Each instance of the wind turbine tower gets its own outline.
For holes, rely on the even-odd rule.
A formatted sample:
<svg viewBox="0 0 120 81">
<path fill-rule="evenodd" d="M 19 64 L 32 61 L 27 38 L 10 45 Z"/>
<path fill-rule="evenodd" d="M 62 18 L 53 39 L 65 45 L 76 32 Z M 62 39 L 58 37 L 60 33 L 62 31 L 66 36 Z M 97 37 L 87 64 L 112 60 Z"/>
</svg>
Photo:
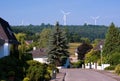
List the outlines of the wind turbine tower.
<svg viewBox="0 0 120 81">
<path fill-rule="evenodd" d="M 23 19 L 21 22 L 21 25 L 25 24 L 24 23 Z"/>
<path fill-rule="evenodd" d="M 67 23 L 67 15 L 71 14 L 69 13 L 71 12 L 64 12 L 62 9 L 61 11 L 63 15 L 63 19 L 64 23 L 65 26 Z"/>
<path fill-rule="evenodd" d="M 94 21 L 96 26 L 97 23 L 97 19 L 99 19 L 99 16 L 95 17 L 91 17 Z"/>
</svg>

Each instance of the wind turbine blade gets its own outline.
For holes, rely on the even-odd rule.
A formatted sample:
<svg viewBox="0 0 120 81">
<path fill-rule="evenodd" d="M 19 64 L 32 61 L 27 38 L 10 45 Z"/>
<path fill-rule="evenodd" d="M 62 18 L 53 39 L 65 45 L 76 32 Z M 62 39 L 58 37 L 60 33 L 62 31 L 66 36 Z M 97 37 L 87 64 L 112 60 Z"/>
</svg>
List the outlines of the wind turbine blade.
<svg viewBox="0 0 120 81">
<path fill-rule="evenodd" d="M 62 10 L 61 9 L 61 13 L 65 14 L 66 13 Z"/>
<path fill-rule="evenodd" d="M 94 19 L 93 15 L 92 17 L 91 15 L 90 18 Z"/>
<path fill-rule="evenodd" d="M 101 16 L 97 16 L 96 19 L 97 19 Z"/>
<path fill-rule="evenodd" d="M 68 13 L 64 13 L 67 15 L 68 15 L 72 12 L 66 12 Z"/>
</svg>

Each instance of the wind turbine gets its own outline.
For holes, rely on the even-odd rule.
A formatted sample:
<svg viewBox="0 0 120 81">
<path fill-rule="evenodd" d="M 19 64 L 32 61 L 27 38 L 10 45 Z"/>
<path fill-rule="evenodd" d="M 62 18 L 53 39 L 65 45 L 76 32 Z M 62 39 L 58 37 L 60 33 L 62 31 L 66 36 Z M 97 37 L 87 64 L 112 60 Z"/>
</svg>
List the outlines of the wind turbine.
<svg viewBox="0 0 120 81">
<path fill-rule="evenodd" d="M 62 9 L 61 11 L 63 15 L 64 26 L 65 24 L 66 26 L 67 20 L 67 15 L 71 14 L 69 13 L 71 12 L 64 12 Z"/>
<path fill-rule="evenodd" d="M 22 20 L 21 23 L 22 26 L 24 24 L 24 20 Z"/>
<path fill-rule="evenodd" d="M 97 20 L 98 18 L 99 20 L 99 16 L 95 17 L 90 17 L 93 19 L 95 23 L 96 26 Z"/>
</svg>

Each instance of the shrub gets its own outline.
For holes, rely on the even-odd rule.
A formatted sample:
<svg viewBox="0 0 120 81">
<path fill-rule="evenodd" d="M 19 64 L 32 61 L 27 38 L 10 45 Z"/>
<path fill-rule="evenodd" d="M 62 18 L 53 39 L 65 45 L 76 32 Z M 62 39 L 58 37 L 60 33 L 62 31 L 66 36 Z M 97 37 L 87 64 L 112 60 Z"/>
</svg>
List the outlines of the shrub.
<svg viewBox="0 0 120 81">
<path fill-rule="evenodd" d="M 46 69 L 43 65 L 43 64 L 40 63 L 36 61 L 32 60 L 26 62 L 29 64 L 29 67 L 27 71 L 27 77 L 30 78 L 30 81 L 36 81 L 43 80 L 44 76 L 45 75 L 43 75 Z"/>
<path fill-rule="evenodd" d="M 81 68 L 82 66 L 83 63 L 84 65 L 84 61 L 82 60 L 77 61 L 79 62 L 72 63 L 72 68 Z"/>
<path fill-rule="evenodd" d="M 104 69 L 106 70 L 115 70 L 115 66 L 109 66 Z"/>
<path fill-rule="evenodd" d="M 15 77 L 16 77 L 20 76 L 18 77 L 22 78 L 22 72 L 21 68 L 23 67 L 20 67 L 21 65 L 19 60 L 18 60 L 14 57 L 7 56 L 0 59 L 0 76 L 1 74 L 0 79 L 2 78 L 5 79 L 3 78 L 7 79 L 9 75 L 14 75 L 15 73 Z M 19 65 L 20 65 L 20 66 L 19 67 Z"/>
<path fill-rule="evenodd" d="M 8 76 L 15 76 L 15 72 L 13 71 L 9 71 L 8 74 Z"/>
<path fill-rule="evenodd" d="M 63 66 L 65 64 L 68 57 L 66 56 L 61 56 L 61 65 Z"/>
<path fill-rule="evenodd" d="M 120 59 L 120 53 L 117 52 L 115 53 L 108 54 L 110 55 L 105 57 L 107 58 L 104 59 L 106 64 L 107 63 L 108 63 L 112 65 L 118 65 L 120 62 L 119 57 Z"/>
<path fill-rule="evenodd" d="M 31 80 L 27 77 L 26 77 L 22 80 L 25 81 L 29 81 Z"/>
<path fill-rule="evenodd" d="M 27 70 L 26 76 L 31 80 L 29 81 L 45 81 L 43 80 L 48 81 L 49 81 L 51 77 L 50 73 L 51 75 L 52 73 L 53 66 L 51 64 L 50 66 L 46 64 L 43 64 L 37 61 L 31 60 L 29 61 L 27 61 L 27 63 L 29 66 Z"/>
<path fill-rule="evenodd" d="M 115 74 L 116 72 L 119 76 L 120 74 L 120 64 L 118 64 L 115 68 Z"/>
</svg>

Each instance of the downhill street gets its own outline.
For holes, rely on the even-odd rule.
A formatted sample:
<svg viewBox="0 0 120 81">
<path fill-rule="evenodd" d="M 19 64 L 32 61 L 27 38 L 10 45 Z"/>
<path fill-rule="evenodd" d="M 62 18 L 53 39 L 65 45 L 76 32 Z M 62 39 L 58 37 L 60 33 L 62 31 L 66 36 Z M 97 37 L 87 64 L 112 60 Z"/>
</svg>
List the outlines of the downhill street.
<svg viewBox="0 0 120 81">
<path fill-rule="evenodd" d="M 120 81 L 120 77 L 118 77 L 118 75 L 116 80 L 114 76 L 113 78 L 113 74 L 109 73 L 106 73 L 102 72 L 104 73 L 100 72 L 102 71 L 98 72 L 94 70 L 79 69 L 78 69 L 62 69 L 59 71 L 64 72 L 66 73 L 65 80 L 66 81 Z"/>
</svg>

